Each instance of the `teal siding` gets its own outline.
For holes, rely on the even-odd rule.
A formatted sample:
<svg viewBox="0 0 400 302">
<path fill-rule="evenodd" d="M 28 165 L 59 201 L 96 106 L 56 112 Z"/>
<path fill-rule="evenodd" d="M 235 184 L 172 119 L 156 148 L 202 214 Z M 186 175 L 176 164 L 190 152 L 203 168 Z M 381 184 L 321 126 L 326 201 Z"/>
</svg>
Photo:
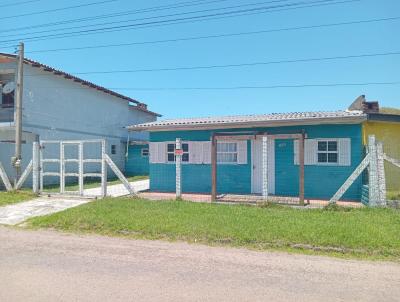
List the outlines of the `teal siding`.
<svg viewBox="0 0 400 302">
<path fill-rule="evenodd" d="M 363 204 L 368 205 L 369 203 L 369 186 L 367 185 L 363 185 L 362 187 L 361 200 Z"/>
<path fill-rule="evenodd" d="M 138 175 L 148 175 L 149 173 L 149 157 L 143 157 L 141 153 L 142 149 L 147 149 L 150 147 L 147 145 L 133 145 L 128 147 L 128 155 L 125 166 L 125 170 L 126 174 L 131 176 Z"/>
<path fill-rule="evenodd" d="M 251 156 L 250 158 L 251 145 L 248 141 L 248 163 L 239 165 L 223 164 L 218 164 L 217 183 L 217 191 L 220 193 L 228 193 L 247 194 L 251 193 Z M 182 191 L 189 193 L 207 193 L 211 191 L 211 165 L 201 164 L 182 164 Z M 175 184 L 176 168 L 174 164 L 150 164 L 150 189 L 157 191 L 175 191 Z"/>
<path fill-rule="evenodd" d="M 362 157 L 362 147 L 361 124 L 355 125 L 314 125 L 298 127 L 297 126 L 269 128 L 218 130 L 214 131 L 266 131 L 271 134 L 297 133 L 304 129 L 309 138 L 351 138 L 351 166 L 324 166 L 318 165 L 305 167 L 305 198 L 313 198 L 330 199 L 360 162 Z M 277 140 L 275 146 L 275 195 L 297 196 L 299 191 L 298 166 L 293 164 L 293 140 Z M 218 193 L 238 193 L 247 194 L 251 192 L 251 145 L 249 140 L 248 145 L 248 163 L 244 165 L 218 165 Z M 182 170 L 182 192 L 200 192 L 209 193 L 211 189 L 211 170 L 210 165 L 202 165 L 184 164 Z M 157 191 L 175 191 L 175 164 L 150 164 L 150 189 Z M 178 137 L 184 140 L 200 141 L 209 140 L 213 131 L 202 131 L 167 131 L 150 133 L 150 141 L 173 141 Z M 344 199 L 355 200 L 361 200 L 361 176 L 344 195 Z"/>
</svg>

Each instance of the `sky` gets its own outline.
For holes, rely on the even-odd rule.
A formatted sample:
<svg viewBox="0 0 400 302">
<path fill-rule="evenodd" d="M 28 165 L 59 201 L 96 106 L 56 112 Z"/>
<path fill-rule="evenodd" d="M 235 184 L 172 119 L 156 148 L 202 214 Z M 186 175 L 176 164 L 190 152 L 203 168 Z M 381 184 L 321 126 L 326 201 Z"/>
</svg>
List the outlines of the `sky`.
<svg viewBox="0 0 400 302">
<path fill-rule="evenodd" d="M 400 0 L 361 0 L 357 1 L 335 0 L 327 4 L 326 0 L 277 0 L 273 1 L 251 0 L 158 0 L 135 1 L 121 0 L 67 0 L 6 0 L 0 2 L 0 52 L 14 52 L 17 41 L 25 42 L 25 56 L 121 93 L 148 104 L 150 110 L 160 113 L 165 118 L 329 110 L 345 110 L 357 96 L 365 94 L 368 100 L 378 100 L 382 106 L 400 107 L 400 18 L 376 22 L 353 23 L 357 21 L 400 17 Z M 44 37 L 48 35 L 117 26 L 112 32 L 87 33 L 66 37 Z M 37 52 L 43 50 L 117 44 L 123 43 L 141 43 L 134 45 L 48 52 Z M 105 15 L 115 13 L 114 17 L 49 26 L 47 23 Z M 218 19 L 186 19 L 177 24 L 166 24 L 158 21 L 215 14 Z M 307 59 L 356 56 L 357 55 L 397 53 L 398 54 L 311 61 Z M 191 40 L 185 38 L 222 35 L 252 32 L 258 33 Z M 194 69 L 190 67 L 247 64 L 247 66 Z M 394 83 L 383 85 L 341 85 L 359 83 Z M 144 28 L 120 26 L 147 23 Z M 349 22 L 353 24 L 315 27 L 315 26 Z M 241 16 L 229 14 L 220 15 L 231 11 L 242 11 Z M 160 40 L 181 40 L 159 43 L 142 43 Z M 84 72 L 105 71 L 110 73 L 84 74 Z M 137 71 L 120 73 L 114 72 L 122 70 Z M 303 29 L 291 30 L 280 30 L 294 27 Z M 294 60 L 305 60 L 302 62 L 280 62 Z M 38 41 L 33 41 L 32 37 L 43 37 Z M 258 64 L 277 61 L 282 63 L 268 64 Z M 326 84 L 342 84 L 337 86 L 323 86 Z M 182 70 L 153 70 L 187 68 Z M 75 8 L 65 7 L 87 5 Z M 137 72 L 144 69 L 152 71 Z"/>
</svg>

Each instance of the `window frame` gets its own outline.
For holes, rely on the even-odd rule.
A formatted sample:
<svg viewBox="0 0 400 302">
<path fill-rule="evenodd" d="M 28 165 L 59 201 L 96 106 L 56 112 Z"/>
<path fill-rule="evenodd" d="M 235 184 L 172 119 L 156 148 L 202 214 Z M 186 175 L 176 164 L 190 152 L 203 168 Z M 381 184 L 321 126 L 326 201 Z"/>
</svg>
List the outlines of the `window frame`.
<svg viewBox="0 0 400 302">
<path fill-rule="evenodd" d="M 149 157 L 150 153 L 149 148 L 142 148 L 141 151 L 141 157 L 147 157 L 145 158 Z M 143 151 L 147 151 L 147 155 L 143 153 L 145 152 Z"/>
<path fill-rule="evenodd" d="M 117 154 L 116 149 L 117 151 L 117 147 L 116 144 L 111 144 L 110 150 L 111 154 L 112 155 L 116 155 Z"/>
<path fill-rule="evenodd" d="M 176 143 L 175 141 L 173 142 L 166 142 L 166 163 L 169 164 L 175 164 L 176 162 L 176 157 L 175 153 L 176 147 Z M 187 145 L 187 151 L 184 151 L 182 157 L 181 164 L 189 164 L 190 162 L 190 151 L 189 142 L 185 141 L 182 141 L 181 144 L 182 151 L 184 145 Z M 174 150 L 172 151 L 168 151 L 168 145 L 172 145 L 174 146 Z M 169 160 L 167 156 L 171 154 L 174 156 L 174 160 L 172 161 Z M 187 153 L 187 160 L 184 161 L 183 158 Z"/>
<path fill-rule="evenodd" d="M 238 141 L 220 141 L 218 142 L 217 143 L 217 164 L 230 165 L 238 165 L 238 159 L 239 155 L 238 146 Z M 236 162 L 232 162 L 218 161 L 218 155 L 219 153 L 228 154 L 236 154 Z M 225 151 L 219 152 L 218 149 L 218 145 L 223 143 L 234 144 L 236 145 L 236 151 Z"/>
<path fill-rule="evenodd" d="M 316 149 L 316 165 L 329 166 L 334 166 L 339 165 L 340 160 L 339 158 L 340 154 L 339 147 L 339 139 L 335 138 L 322 138 L 320 139 L 316 139 L 317 144 Z M 326 150 L 324 151 L 320 151 L 318 147 L 318 146 L 320 142 L 326 142 Z M 336 150 L 334 151 L 329 151 L 329 142 L 336 142 Z M 329 162 L 329 154 L 336 154 L 337 158 L 336 162 Z M 320 162 L 319 160 L 319 156 L 320 152 L 322 154 L 326 154 L 326 161 L 324 162 Z"/>
</svg>

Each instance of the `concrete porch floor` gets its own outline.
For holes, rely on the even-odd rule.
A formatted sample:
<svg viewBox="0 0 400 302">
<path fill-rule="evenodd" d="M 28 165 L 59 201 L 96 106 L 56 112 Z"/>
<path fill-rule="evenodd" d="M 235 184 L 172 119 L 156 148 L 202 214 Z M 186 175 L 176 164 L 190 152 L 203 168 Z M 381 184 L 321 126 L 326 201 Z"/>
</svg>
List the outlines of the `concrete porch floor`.
<svg viewBox="0 0 400 302">
<path fill-rule="evenodd" d="M 262 196 L 258 195 L 248 195 L 226 194 L 220 194 L 217 198 L 217 202 L 231 203 L 252 204 L 256 204 L 263 201 Z M 165 192 L 154 192 L 146 191 L 139 194 L 140 197 L 152 200 L 174 200 L 176 196 L 175 197 L 175 193 Z M 295 206 L 299 206 L 299 197 L 294 197 L 276 196 L 272 195 L 268 197 L 269 201 L 279 204 L 291 205 Z M 211 203 L 211 194 L 203 194 L 183 193 L 181 199 L 194 202 L 200 202 Z M 306 200 L 305 203 L 307 208 L 320 208 L 328 205 L 329 201 L 327 200 Z M 365 206 L 361 202 L 351 201 L 340 201 L 336 203 L 340 206 L 358 208 Z"/>
</svg>

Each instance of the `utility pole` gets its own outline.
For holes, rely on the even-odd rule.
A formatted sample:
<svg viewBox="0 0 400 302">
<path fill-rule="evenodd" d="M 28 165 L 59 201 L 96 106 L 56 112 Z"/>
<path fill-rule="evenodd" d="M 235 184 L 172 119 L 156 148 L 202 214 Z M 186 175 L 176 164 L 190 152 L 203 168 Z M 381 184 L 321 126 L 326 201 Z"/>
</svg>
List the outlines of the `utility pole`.
<svg viewBox="0 0 400 302">
<path fill-rule="evenodd" d="M 12 161 L 16 171 L 15 186 L 20 176 L 21 168 L 21 161 L 22 157 L 21 154 L 22 132 L 22 110 L 23 88 L 23 74 L 24 52 L 24 43 L 20 42 L 19 47 L 17 65 L 17 79 L 15 95 L 15 151 L 15 155 Z"/>
</svg>

